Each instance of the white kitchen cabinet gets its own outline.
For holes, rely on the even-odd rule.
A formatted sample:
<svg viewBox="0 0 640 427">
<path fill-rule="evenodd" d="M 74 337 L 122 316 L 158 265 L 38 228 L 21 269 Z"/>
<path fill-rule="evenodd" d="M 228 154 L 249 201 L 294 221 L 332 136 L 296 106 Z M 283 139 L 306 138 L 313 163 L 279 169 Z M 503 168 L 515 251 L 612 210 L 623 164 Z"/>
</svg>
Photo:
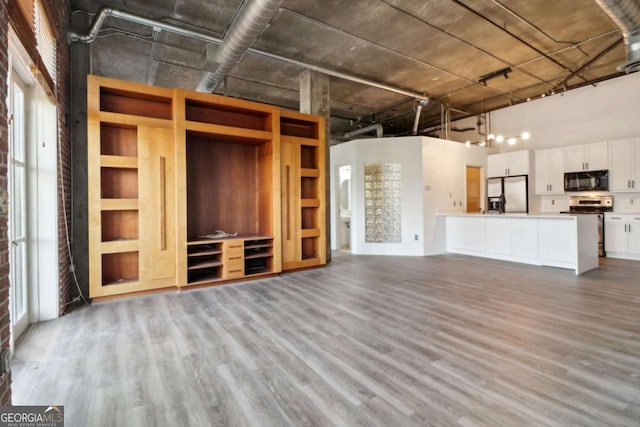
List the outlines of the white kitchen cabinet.
<svg viewBox="0 0 640 427">
<path fill-rule="evenodd" d="M 608 257 L 640 260 L 640 214 L 636 215 L 622 215 L 613 213 L 605 215 L 605 249 Z"/>
<path fill-rule="evenodd" d="M 578 274 L 599 267 L 598 248 L 597 218 L 593 215 L 522 215 L 514 214 L 492 215 L 446 214 L 446 252 L 531 264 L 573 269 Z M 640 217 L 638 227 L 640 231 Z"/>
<path fill-rule="evenodd" d="M 609 187 L 610 191 L 621 192 L 640 192 L 640 139 L 636 138 L 634 139 L 626 139 L 611 141 L 609 143 Z"/>
<path fill-rule="evenodd" d="M 512 249 L 511 254 L 516 257 L 526 259 L 534 259 L 538 257 L 538 225 L 539 221 L 531 221 L 527 218 L 513 218 L 510 220 L 511 238 L 512 239 L 511 246 Z"/>
<path fill-rule="evenodd" d="M 609 162 L 608 159 L 608 144 L 605 142 L 599 142 L 566 147 L 564 148 L 565 172 L 591 171 L 608 169 Z"/>
<path fill-rule="evenodd" d="M 554 219 L 541 219 L 538 223 L 538 244 L 539 256 L 544 264 L 559 267 L 565 264 L 570 264 L 576 261 L 577 248 L 576 245 L 577 237 L 575 228 L 566 227 L 566 223 L 562 220 Z"/>
<path fill-rule="evenodd" d="M 512 252 L 512 241 L 511 222 L 509 219 L 505 219 L 498 217 L 486 218 L 486 229 L 487 239 L 486 244 L 488 253 L 504 255 L 510 255 Z"/>
<path fill-rule="evenodd" d="M 537 195 L 550 194 L 564 194 L 564 151 L 562 148 L 535 150 L 535 191 Z"/>
<path fill-rule="evenodd" d="M 486 224 L 482 216 L 475 217 L 455 216 L 449 216 L 446 220 L 447 246 L 462 251 L 486 251 Z"/>
<path fill-rule="evenodd" d="M 529 150 L 522 150 L 518 151 L 489 155 L 487 158 L 487 173 L 489 178 L 494 177 L 524 175 L 528 175 L 530 171 L 529 166 L 530 154 Z"/>
</svg>

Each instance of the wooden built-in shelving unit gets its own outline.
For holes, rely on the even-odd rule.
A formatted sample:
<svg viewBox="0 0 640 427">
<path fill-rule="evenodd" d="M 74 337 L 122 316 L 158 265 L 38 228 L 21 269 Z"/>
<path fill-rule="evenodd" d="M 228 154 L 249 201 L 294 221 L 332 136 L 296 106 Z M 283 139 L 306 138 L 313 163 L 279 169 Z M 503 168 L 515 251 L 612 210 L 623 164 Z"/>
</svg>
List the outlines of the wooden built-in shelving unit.
<svg viewBox="0 0 640 427">
<path fill-rule="evenodd" d="M 280 111 L 280 124 L 282 155 L 281 161 L 283 186 L 282 195 L 283 270 L 296 269 L 326 264 L 325 220 L 326 216 L 325 208 L 326 188 L 324 177 L 325 163 L 324 145 L 325 133 L 323 118 L 289 111 Z"/>
<path fill-rule="evenodd" d="M 93 76 L 88 76 L 88 137 L 90 297 L 97 298 L 161 288 L 223 283 L 227 281 L 280 273 L 284 270 L 325 264 L 325 195 L 324 123 L 322 118 L 247 101 L 177 89 L 171 90 Z M 238 236 L 219 239 L 201 238 L 219 229 Z"/>
</svg>

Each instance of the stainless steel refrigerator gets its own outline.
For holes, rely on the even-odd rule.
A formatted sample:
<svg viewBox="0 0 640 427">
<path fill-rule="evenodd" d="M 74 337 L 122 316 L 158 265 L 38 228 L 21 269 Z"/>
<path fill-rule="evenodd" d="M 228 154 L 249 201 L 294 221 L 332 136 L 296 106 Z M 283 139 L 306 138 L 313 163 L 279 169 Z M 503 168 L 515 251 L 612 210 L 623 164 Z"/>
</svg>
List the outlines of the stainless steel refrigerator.
<svg viewBox="0 0 640 427">
<path fill-rule="evenodd" d="M 489 178 L 487 186 L 487 195 L 489 203 L 489 210 L 495 210 L 497 200 L 503 205 L 498 209 L 506 213 L 528 213 L 528 175 L 521 175 L 521 176 Z"/>
</svg>

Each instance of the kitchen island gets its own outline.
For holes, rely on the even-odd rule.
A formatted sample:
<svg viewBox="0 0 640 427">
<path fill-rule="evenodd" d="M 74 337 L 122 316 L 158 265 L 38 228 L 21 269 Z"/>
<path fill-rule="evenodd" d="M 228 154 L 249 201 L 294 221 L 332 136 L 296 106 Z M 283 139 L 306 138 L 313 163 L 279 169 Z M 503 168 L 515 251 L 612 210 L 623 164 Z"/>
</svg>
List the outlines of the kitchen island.
<svg viewBox="0 0 640 427">
<path fill-rule="evenodd" d="M 530 214 L 438 214 L 446 217 L 446 252 L 538 265 L 572 269 L 578 275 L 599 266 L 597 220 L 596 215 Z"/>
</svg>

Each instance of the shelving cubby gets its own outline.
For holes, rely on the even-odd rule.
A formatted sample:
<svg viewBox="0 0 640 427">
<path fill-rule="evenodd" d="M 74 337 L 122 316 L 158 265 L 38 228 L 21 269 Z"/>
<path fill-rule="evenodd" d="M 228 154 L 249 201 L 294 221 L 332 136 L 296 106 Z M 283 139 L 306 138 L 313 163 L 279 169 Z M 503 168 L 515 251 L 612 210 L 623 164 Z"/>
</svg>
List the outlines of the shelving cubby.
<svg viewBox="0 0 640 427">
<path fill-rule="evenodd" d="M 162 263 L 162 259 L 173 259 L 173 220 L 170 214 L 174 199 L 167 191 L 166 179 L 172 180 L 172 159 L 167 150 L 172 144 L 163 138 L 172 127 L 172 91 L 96 76 L 88 76 L 88 190 L 89 236 L 89 277 L 90 297 L 99 298 L 175 285 L 175 275 L 170 264 Z M 150 268 L 155 261 L 162 267 Z"/>
<path fill-rule="evenodd" d="M 282 152 L 283 198 L 283 269 L 287 270 L 322 265 L 326 263 L 326 242 L 319 237 L 325 234 L 325 191 L 326 185 L 324 179 L 325 157 L 324 144 L 325 140 L 324 122 L 322 118 L 289 111 L 280 111 L 280 125 Z"/>
</svg>

